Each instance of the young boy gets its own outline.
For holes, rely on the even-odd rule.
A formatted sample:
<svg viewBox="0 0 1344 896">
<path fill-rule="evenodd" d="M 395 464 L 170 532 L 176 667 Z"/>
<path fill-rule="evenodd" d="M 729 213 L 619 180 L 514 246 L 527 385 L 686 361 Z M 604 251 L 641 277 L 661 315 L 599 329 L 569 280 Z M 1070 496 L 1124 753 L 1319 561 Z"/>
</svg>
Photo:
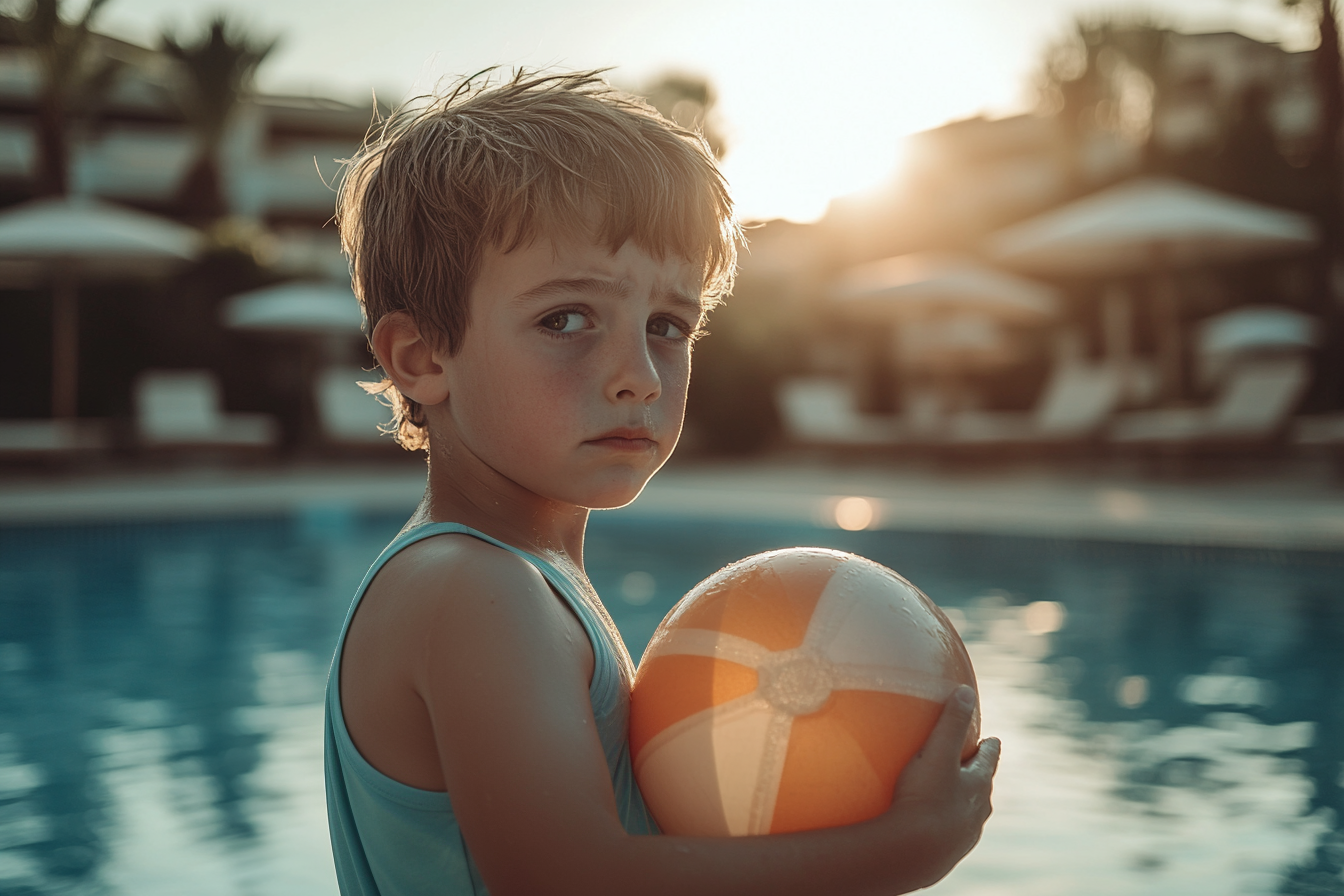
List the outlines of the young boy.
<svg viewBox="0 0 1344 896">
<path fill-rule="evenodd" d="M 928 743 L 902 776 L 889 812 L 864 824 L 781 836 L 713 838 L 658 836 L 632 777 L 626 731 L 632 662 L 582 567 L 588 510 L 630 503 L 671 453 L 681 428 L 691 354 L 707 310 L 731 285 L 737 234 L 727 190 L 703 141 L 587 74 L 516 77 L 494 88 L 463 87 L 418 112 L 396 116 L 353 162 L 341 191 L 340 224 L 403 446 L 428 450 L 429 478 L 421 506 L 365 578 L 342 633 L 328 685 L 326 751 L 329 818 L 340 886 L 348 894 L 791 894 L 902 893 L 937 882 L 975 844 L 986 817 L 999 744 L 991 738 L 965 766 L 958 757 L 971 714 L 967 688 L 953 695 Z"/>
</svg>

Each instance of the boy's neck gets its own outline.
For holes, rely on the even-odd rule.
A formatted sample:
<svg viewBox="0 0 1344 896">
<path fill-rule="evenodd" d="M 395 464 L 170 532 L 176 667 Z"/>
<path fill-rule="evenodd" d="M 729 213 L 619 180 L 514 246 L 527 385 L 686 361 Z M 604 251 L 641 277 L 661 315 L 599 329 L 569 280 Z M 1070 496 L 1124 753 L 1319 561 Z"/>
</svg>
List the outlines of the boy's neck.
<svg viewBox="0 0 1344 896">
<path fill-rule="evenodd" d="M 424 497 L 407 526 L 432 522 L 454 522 L 469 526 L 515 547 L 549 558 L 565 559 L 582 572 L 584 535 L 589 512 L 587 508 L 551 501 L 523 488 L 474 457 L 457 453 L 450 457 L 436 453 L 431 442 L 428 460 L 428 479 Z"/>
</svg>

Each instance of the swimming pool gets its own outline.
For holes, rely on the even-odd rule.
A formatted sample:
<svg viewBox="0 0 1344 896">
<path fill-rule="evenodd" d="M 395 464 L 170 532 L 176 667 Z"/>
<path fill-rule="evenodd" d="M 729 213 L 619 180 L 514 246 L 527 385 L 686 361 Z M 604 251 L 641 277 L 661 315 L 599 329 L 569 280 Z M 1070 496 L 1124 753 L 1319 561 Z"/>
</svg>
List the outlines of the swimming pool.
<svg viewBox="0 0 1344 896">
<path fill-rule="evenodd" d="M 747 554 L 783 545 L 814 544 L 854 551 L 898 569 L 949 611 L 969 645 L 981 683 L 986 729 L 1006 741 L 993 817 L 977 850 L 933 892 L 952 894 L 1343 894 L 1344 832 L 1344 554 L 1185 548 L 958 534 L 838 531 L 807 526 L 634 518 L 615 513 L 595 515 L 588 543 L 588 571 L 636 657 L 674 599 L 707 573 Z M 322 789 L 321 695 L 331 648 L 355 584 L 402 519 L 315 508 L 293 516 L 248 520 L 0 529 L 0 894 L 334 894 Z"/>
</svg>

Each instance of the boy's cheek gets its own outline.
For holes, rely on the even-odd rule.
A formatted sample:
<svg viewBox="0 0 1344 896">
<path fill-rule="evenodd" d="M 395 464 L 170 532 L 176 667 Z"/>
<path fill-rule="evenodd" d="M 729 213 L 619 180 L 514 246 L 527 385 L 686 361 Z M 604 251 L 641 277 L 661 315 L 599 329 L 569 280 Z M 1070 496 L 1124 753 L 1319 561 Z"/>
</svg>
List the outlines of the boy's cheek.
<svg viewBox="0 0 1344 896">
<path fill-rule="evenodd" d="M 663 384 L 663 397 L 676 399 L 684 403 L 692 368 L 688 350 L 685 356 L 677 359 L 673 362 L 660 366 L 659 374 Z"/>
</svg>

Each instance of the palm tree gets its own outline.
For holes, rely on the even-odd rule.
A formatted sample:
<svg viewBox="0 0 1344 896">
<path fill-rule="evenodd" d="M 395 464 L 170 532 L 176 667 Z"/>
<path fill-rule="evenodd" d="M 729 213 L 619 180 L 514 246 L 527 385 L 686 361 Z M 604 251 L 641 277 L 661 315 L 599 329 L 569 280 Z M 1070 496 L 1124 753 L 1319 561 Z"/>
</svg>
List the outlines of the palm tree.
<svg viewBox="0 0 1344 896">
<path fill-rule="evenodd" d="M 69 125 L 72 118 L 88 114 L 105 96 L 122 66 L 121 62 L 97 51 L 92 23 L 106 0 L 92 0 L 78 20 L 69 23 L 60 15 L 61 0 L 32 0 L 24 16 L 0 15 L 0 31 L 7 42 L 29 48 L 35 54 L 39 76 L 36 135 L 38 146 L 36 194 L 40 196 L 65 195 L 69 184 Z"/>
<path fill-rule="evenodd" d="M 1333 408 L 1344 407 L 1344 310 L 1334 296 L 1334 273 L 1344 252 L 1344 155 L 1341 151 L 1344 125 L 1344 65 L 1341 60 L 1339 25 L 1333 0 L 1280 0 L 1284 7 L 1293 10 L 1308 10 L 1314 5 L 1318 12 L 1319 43 L 1314 58 L 1314 77 L 1320 112 L 1319 141 L 1310 164 L 1319 177 L 1321 202 L 1318 214 L 1322 227 L 1322 253 L 1318 275 L 1321 309 L 1325 322 L 1321 355 L 1324 360 L 1315 392 L 1319 402 Z"/>
<path fill-rule="evenodd" d="M 1069 149 L 1063 161 L 1072 193 L 1081 193 L 1095 187 L 1084 174 L 1083 149 L 1094 134 L 1104 131 L 1150 149 L 1149 132 L 1157 106 L 1162 102 L 1166 88 L 1165 51 L 1169 30 L 1158 21 L 1147 17 L 1130 15 L 1119 18 L 1077 19 L 1072 33 L 1048 47 L 1036 77 L 1039 111 L 1056 116 L 1064 132 Z"/>
<path fill-rule="evenodd" d="M 726 141 L 716 126 L 713 113 L 717 98 L 712 83 L 700 76 L 673 72 L 664 74 L 641 92 L 650 104 L 664 117 L 703 136 L 716 157 L 721 159 L 726 151 Z"/>
<path fill-rule="evenodd" d="M 1344 71 L 1341 61 L 1340 34 L 1333 0 L 1281 0 L 1282 5 L 1289 10 L 1308 11 L 1314 7 L 1319 15 L 1318 23 L 1319 43 L 1314 55 L 1314 80 L 1320 103 L 1321 125 L 1321 138 L 1317 148 L 1315 162 L 1331 172 L 1334 202 L 1331 214 L 1337 219 L 1340 200 L 1341 128 L 1344 124 Z"/>
<path fill-rule="evenodd" d="M 207 32 L 193 42 L 180 42 L 168 32 L 161 36 L 162 50 L 181 63 L 185 76 L 182 85 L 181 105 L 183 113 L 196 132 L 198 143 L 198 154 L 179 191 L 178 204 L 189 217 L 204 221 L 216 220 L 227 212 L 220 175 L 220 149 L 234 112 L 252 93 L 257 69 L 277 45 L 277 39 L 264 40 L 256 39 L 232 26 L 225 16 L 219 15 L 210 22 Z"/>
</svg>

